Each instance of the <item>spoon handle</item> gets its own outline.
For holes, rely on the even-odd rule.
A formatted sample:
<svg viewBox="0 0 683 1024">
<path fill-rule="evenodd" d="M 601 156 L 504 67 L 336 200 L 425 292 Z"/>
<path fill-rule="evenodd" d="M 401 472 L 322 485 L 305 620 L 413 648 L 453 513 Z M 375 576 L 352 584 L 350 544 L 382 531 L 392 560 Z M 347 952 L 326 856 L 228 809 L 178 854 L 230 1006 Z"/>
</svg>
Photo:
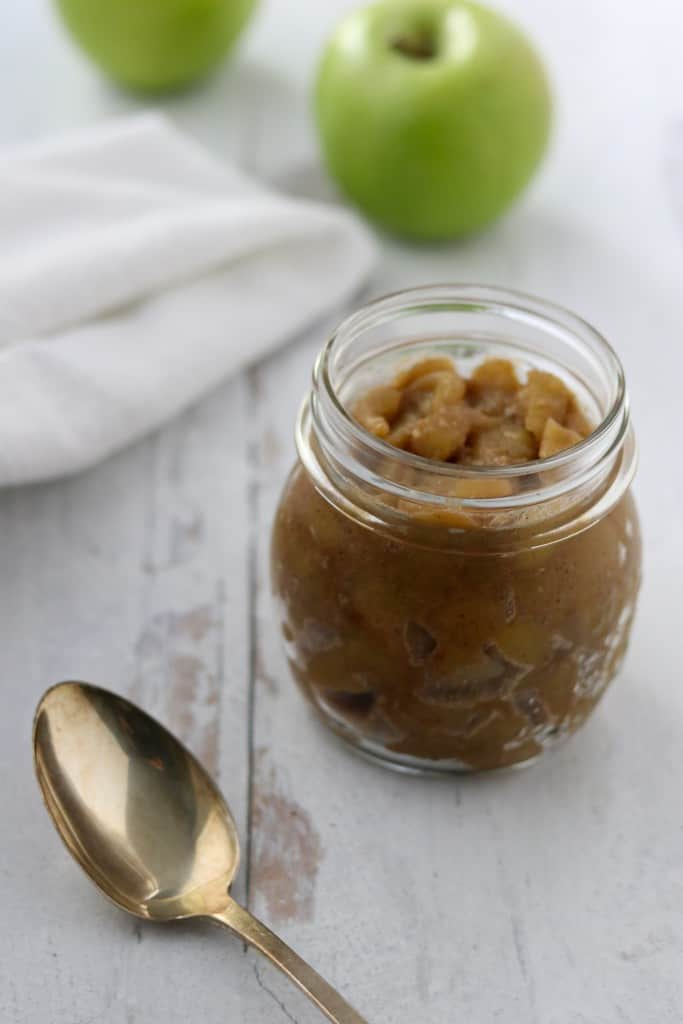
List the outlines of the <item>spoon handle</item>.
<svg viewBox="0 0 683 1024">
<path fill-rule="evenodd" d="M 212 919 L 222 924 L 262 953 L 296 984 L 333 1024 L 368 1024 L 365 1020 L 311 967 L 278 937 L 245 909 L 232 900 L 225 909 L 210 915 Z"/>
</svg>

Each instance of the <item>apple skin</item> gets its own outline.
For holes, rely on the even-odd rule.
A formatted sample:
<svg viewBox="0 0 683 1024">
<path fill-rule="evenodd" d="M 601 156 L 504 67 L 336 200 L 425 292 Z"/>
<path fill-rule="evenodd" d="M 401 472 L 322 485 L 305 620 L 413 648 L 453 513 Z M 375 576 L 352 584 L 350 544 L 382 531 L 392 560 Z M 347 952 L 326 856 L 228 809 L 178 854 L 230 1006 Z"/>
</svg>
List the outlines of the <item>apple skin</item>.
<svg viewBox="0 0 683 1024">
<path fill-rule="evenodd" d="M 209 71 L 220 62 L 240 33 L 257 0 L 56 0 L 57 6 L 70 33 L 88 56 L 110 76 L 121 84 L 134 90 L 158 92 L 184 87 Z"/>
<path fill-rule="evenodd" d="M 346 16 L 330 39 L 319 67 L 315 97 L 316 116 L 325 162 L 345 195 L 370 219 L 391 232 L 413 239 L 445 240 L 475 232 L 498 218 L 529 182 L 544 153 L 550 134 L 552 101 L 544 67 L 526 36 L 511 22 L 495 12 L 467 0 L 384 0 Z"/>
</svg>

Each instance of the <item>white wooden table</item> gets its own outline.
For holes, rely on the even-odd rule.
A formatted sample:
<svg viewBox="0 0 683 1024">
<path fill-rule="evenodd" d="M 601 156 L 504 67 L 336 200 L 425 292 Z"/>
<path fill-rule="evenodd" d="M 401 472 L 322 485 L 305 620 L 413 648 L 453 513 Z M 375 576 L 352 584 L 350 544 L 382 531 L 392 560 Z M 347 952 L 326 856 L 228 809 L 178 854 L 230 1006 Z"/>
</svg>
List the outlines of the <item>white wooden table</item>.
<svg viewBox="0 0 683 1024">
<path fill-rule="evenodd" d="M 462 279 L 515 286 L 560 301 L 594 321 L 617 345 L 627 369 L 642 450 L 638 490 L 646 541 L 645 581 L 631 654 L 623 674 L 584 733 L 538 768 L 508 776 L 439 781 L 398 777 L 355 759 L 329 740 L 311 719 L 288 677 L 269 602 L 267 568 L 269 528 L 279 488 L 293 456 L 292 421 L 327 324 L 215 392 L 160 433 L 74 480 L 0 493 L 0 1020 L 5 1024 L 247 1024 L 321 1020 L 274 972 L 223 934 L 201 926 L 142 926 L 105 903 L 66 856 L 40 804 L 31 768 L 30 729 L 33 706 L 46 685 L 65 676 L 92 679 L 131 695 L 172 725 L 219 776 L 244 837 L 245 863 L 235 891 L 345 992 L 373 1024 L 679 1024 L 683 1019 L 683 698 L 679 646 L 683 622 L 683 493 L 680 386 L 683 367 L 683 15 L 677 0 L 651 0 L 646 6 L 617 0 L 508 0 L 507 9 L 532 29 L 553 70 L 559 115 L 554 151 L 529 195 L 495 231 L 453 248 L 413 249 L 387 242 L 370 294 L 413 283 Z M 325 193 L 308 112 L 308 86 L 322 41 L 346 2 L 268 0 L 235 60 L 207 86 L 163 104 L 184 127 L 214 149 L 284 189 L 311 195 Z M 140 105 L 104 84 L 63 37 L 45 0 L 22 0 L 6 9 L 0 45 L 0 143 L 39 137 Z"/>
</svg>

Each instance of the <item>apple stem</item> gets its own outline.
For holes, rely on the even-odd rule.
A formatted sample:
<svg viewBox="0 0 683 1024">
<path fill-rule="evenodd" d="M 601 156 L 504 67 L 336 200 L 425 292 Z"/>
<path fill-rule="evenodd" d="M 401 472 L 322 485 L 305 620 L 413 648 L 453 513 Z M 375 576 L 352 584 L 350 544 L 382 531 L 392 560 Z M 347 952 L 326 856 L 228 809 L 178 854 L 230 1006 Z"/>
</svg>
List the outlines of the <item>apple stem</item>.
<svg viewBox="0 0 683 1024">
<path fill-rule="evenodd" d="M 411 33 L 407 33 L 394 37 L 391 42 L 392 48 L 403 55 L 412 59 L 427 60 L 434 58 L 436 55 L 436 48 L 434 39 L 429 33 L 422 31 L 414 31 Z"/>
</svg>

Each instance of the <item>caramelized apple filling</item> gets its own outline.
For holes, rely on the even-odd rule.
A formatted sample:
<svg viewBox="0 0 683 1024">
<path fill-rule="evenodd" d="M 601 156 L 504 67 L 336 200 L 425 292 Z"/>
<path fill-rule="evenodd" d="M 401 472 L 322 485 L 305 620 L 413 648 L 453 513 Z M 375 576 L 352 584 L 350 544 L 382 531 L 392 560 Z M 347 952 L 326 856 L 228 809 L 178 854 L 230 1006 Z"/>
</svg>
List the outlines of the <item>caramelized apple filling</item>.
<svg viewBox="0 0 683 1024">
<path fill-rule="evenodd" d="M 532 527 L 527 513 L 510 510 L 502 541 L 495 522 L 468 518 L 459 509 L 425 510 L 418 501 L 397 501 L 404 515 L 399 533 L 348 511 L 343 513 L 299 463 L 286 485 L 276 518 L 273 537 L 273 583 L 278 595 L 291 670 L 305 694 L 326 722 L 356 745 L 388 760 L 471 769 L 497 768 L 530 760 L 559 739 L 574 732 L 591 713 L 619 666 L 627 645 L 640 579 L 640 539 L 634 503 L 628 491 L 603 515 L 575 530 L 569 508 L 566 528 L 549 541 Z M 396 447 L 433 461 L 436 493 L 455 497 L 494 498 L 511 494 L 515 481 L 488 473 L 456 479 L 442 464 L 503 467 L 546 458 L 580 443 L 592 429 L 575 396 L 558 376 L 533 368 L 523 380 L 509 361 L 489 358 L 464 378 L 449 357 L 423 359 L 358 397 L 350 412 L 366 429 Z"/>
<path fill-rule="evenodd" d="M 488 359 L 475 369 L 470 378 L 462 378 L 451 358 L 433 357 L 424 360 L 399 373 L 391 383 L 373 388 L 357 400 L 352 411 L 359 423 L 372 433 L 397 447 L 429 459 L 473 466 L 505 466 L 549 457 L 580 442 L 591 432 L 591 427 L 576 398 L 559 377 L 547 372 L 532 369 L 523 385 L 512 363 L 503 359 Z"/>
</svg>

